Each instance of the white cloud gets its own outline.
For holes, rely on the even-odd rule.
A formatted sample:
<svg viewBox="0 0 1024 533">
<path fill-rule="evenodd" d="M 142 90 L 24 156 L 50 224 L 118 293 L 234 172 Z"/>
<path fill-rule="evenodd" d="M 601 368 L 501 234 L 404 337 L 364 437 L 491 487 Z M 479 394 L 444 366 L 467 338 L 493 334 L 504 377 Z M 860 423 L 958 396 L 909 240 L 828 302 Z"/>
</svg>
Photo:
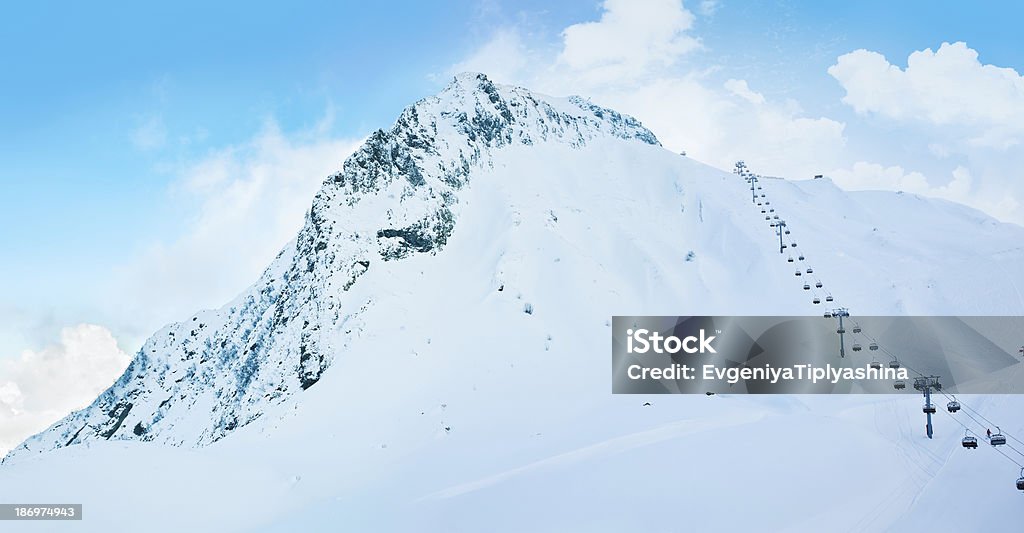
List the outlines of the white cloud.
<svg viewBox="0 0 1024 533">
<path fill-rule="evenodd" d="M 604 11 L 599 21 L 571 25 L 562 32 L 564 45 L 557 59 L 558 63 L 580 74 L 593 83 L 633 78 L 670 66 L 681 56 L 700 47 L 699 41 L 685 32 L 691 29 L 695 18 L 678 0 L 606 0 L 603 5 Z"/>
<path fill-rule="evenodd" d="M 271 120 L 263 130 L 246 143 L 216 151 L 179 169 L 175 187 L 175 201 L 191 207 L 192 216 L 180 224 L 184 231 L 176 239 L 152 244 L 128 264 L 122 265 L 108 288 L 118 306 L 109 310 L 114 323 L 127 325 L 133 341 L 139 341 L 167 322 L 180 319 L 202 307 L 219 307 L 254 281 L 287 242 L 297 234 L 313 196 L 327 176 L 338 169 L 357 144 L 355 140 L 332 138 L 326 134 L 328 124 L 321 122 L 313 132 L 286 137 Z"/>
<path fill-rule="evenodd" d="M 0 360 L 0 455 L 33 434 L 41 431 L 73 410 L 87 406 L 123 372 L 130 360 L 128 354 L 121 350 L 110 331 L 100 326 L 82 324 L 77 326 L 64 328 L 61 332 L 59 342 L 37 351 L 26 350 L 19 357 Z"/>
<path fill-rule="evenodd" d="M 757 105 L 764 104 L 766 100 L 762 94 L 752 91 L 745 80 L 730 79 L 725 82 L 724 86 L 729 92 L 742 98 L 753 104 Z"/>
<path fill-rule="evenodd" d="M 897 120 L 915 120 L 942 126 L 970 127 L 973 132 L 971 142 L 1006 148 L 1017 144 L 1024 129 L 1024 78 L 1011 68 L 1002 68 L 979 62 L 978 53 L 963 42 L 944 43 L 934 52 L 930 49 L 913 52 L 908 58 L 906 70 L 891 64 L 879 53 L 861 49 L 841 56 L 828 71 L 847 91 L 843 101 L 860 113 L 874 113 Z"/>
</svg>

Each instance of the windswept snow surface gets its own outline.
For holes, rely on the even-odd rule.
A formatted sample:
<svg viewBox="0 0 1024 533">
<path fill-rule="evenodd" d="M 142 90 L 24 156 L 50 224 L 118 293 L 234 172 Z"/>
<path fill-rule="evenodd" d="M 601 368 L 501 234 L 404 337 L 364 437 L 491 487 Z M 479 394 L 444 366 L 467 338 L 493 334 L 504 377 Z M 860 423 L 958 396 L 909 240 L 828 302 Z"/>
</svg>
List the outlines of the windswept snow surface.
<svg viewBox="0 0 1024 533">
<path fill-rule="evenodd" d="M 935 440 L 925 438 L 919 396 L 613 396 L 610 392 L 610 316 L 615 315 L 819 315 L 823 306 L 813 306 L 742 178 L 669 152 L 633 120 L 575 99 L 550 99 L 465 74 L 439 95 L 407 110 L 387 138 L 373 138 L 317 196 L 305 229 L 252 289 L 227 306 L 157 332 L 123 379 L 94 404 L 26 442 L 0 466 L 0 502 L 83 502 L 85 519 L 78 524 L 18 523 L 26 530 L 147 530 L 532 531 L 859 531 L 1005 528 L 1024 519 L 1014 465 L 984 444 L 972 452 L 958 447 L 963 431 L 953 418 L 938 413 Z M 830 293 L 854 314 L 1021 314 L 1024 310 L 1024 230 L 958 205 L 905 194 L 841 191 L 828 180 L 794 181 L 763 179 L 764 191 Z M 1014 396 L 963 398 L 1011 434 L 1024 436 L 1023 401 Z M 200 322 L 206 325 L 189 360 L 190 343 L 174 341 Z M 225 339 L 239 347 L 229 358 L 216 346 Z M 239 387 L 246 360 L 256 369 Z M 257 357 L 240 353 L 258 340 Z M 127 416 L 112 408 L 131 402 Z"/>
</svg>

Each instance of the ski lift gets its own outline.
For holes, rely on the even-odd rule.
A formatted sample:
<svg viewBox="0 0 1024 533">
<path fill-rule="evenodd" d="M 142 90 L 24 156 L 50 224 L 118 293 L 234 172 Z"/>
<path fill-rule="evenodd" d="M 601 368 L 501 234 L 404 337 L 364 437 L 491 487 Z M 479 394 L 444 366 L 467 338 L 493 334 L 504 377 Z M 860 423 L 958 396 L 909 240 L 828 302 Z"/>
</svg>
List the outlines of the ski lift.
<svg viewBox="0 0 1024 533">
<path fill-rule="evenodd" d="M 873 360 L 870 364 L 871 369 L 880 370 L 882 365 L 879 361 L 875 360 Z"/>
<path fill-rule="evenodd" d="M 761 195 L 762 198 L 765 198 L 766 196 L 763 192 Z"/>
<path fill-rule="evenodd" d="M 795 242 L 794 242 L 790 245 L 795 248 L 796 246 L 797 248 L 797 243 Z"/>
<path fill-rule="evenodd" d="M 966 435 L 962 440 L 962 448 L 975 449 L 978 447 L 977 438 L 973 436 L 964 434 Z"/>
<path fill-rule="evenodd" d="M 930 403 L 924 405 L 923 410 L 924 414 L 934 414 L 936 413 L 936 409 L 934 405 Z"/>
<path fill-rule="evenodd" d="M 844 327 L 839 327 L 836 331 L 839 335 L 845 334 L 846 331 Z"/>
<path fill-rule="evenodd" d="M 855 343 L 852 345 L 852 349 L 854 352 L 858 352 L 862 350 L 862 348 L 861 344 L 857 343 Z"/>
<path fill-rule="evenodd" d="M 806 290 L 810 290 L 810 285 L 805 283 L 803 286 L 803 289 Z"/>
<path fill-rule="evenodd" d="M 870 350 L 874 351 L 879 349 L 878 345 L 876 342 L 872 342 L 869 346 L 869 350 Z"/>
<path fill-rule="evenodd" d="M 1020 476 L 1016 481 L 1016 486 L 1018 490 L 1024 491 L 1024 467 L 1023 469 L 1022 467 Z"/>
<path fill-rule="evenodd" d="M 826 311 L 823 315 L 824 318 L 832 318 L 832 314 L 831 313 Z"/>
<path fill-rule="evenodd" d="M 990 436 L 989 441 L 992 446 L 1005 445 L 1007 441 L 1005 436 L 1001 434 L 1001 429 L 997 426 L 997 432 Z"/>
<path fill-rule="evenodd" d="M 947 408 L 948 412 L 953 413 L 955 413 L 961 409 L 959 402 L 954 399 L 954 400 L 951 401 L 947 403 Z"/>
<path fill-rule="evenodd" d="M 794 262 L 794 260 L 792 256 L 789 256 L 787 260 L 787 262 L 791 262 L 790 263 Z"/>
<path fill-rule="evenodd" d="M 889 364 L 889 368 L 894 369 L 898 369 L 900 368 L 900 364 L 897 360 L 893 359 Z"/>
<path fill-rule="evenodd" d="M 774 213 L 775 211 L 775 209 L 774 208 L 770 208 L 769 211 L 769 212 Z"/>
<path fill-rule="evenodd" d="M 816 288 L 822 288 L 823 285 L 822 284 L 819 280 L 815 285 Z M 856 330 L 855 331 L 856 333 Z"/>
<path fill-rule="evenodd" d="M 795 276 L 802 276 L 802 272 L 800 270 L 796 270 L 795 272 Z"/>
<path fill-rule="evenodd" d="M 860 326 L 859 325 L 855 325 L 853 329 L 853 333 L 861 333 L 862 330 Z"/>
<path fill-rule="evenodd" d="M 761 209 L 761 213 L 764 214 L 766 213 L 766 210 L 765 209 Z"/>
<path fill-rule="evenodd" d="M 831 295 L 827 295 L 829 296 L 826 296 L 826 301 L 829 302 L 835 301 L 834 300 L 834 299 Z"/>
<path fill-rule="evenodd" d="M 788 235 L 792 233 L 791 232 L 789 229 L 786 229 L 784 233 L 784 234 Z"/>
<path fill-rule="evenodd" d="M 806 258 L 802 255 L 803 254 L 799 255 L 798 260 L 802 261 Z"/>
<path fill-rule="evenodd" d="M 766 214 L 765 220 L 770 220 L 770 216 L 767 216 Z"/>
<path fill-rule="evenodd" d="M 899 380 L 894 383 L 894 389 L 898 390 L 902 390 L 906 388 L 906 384 L 904 380 Z"/>
<path fill-rule="evenodd" d="M 813 304 L 820 304 L 821 302 L 820 298 L 816 297 L 814 297 L 812 301 Z"/>
<path fill-rule="evenodd" d="M 812 274 L 814 272 L 813 269 L 814 268 L 807 268 L 806 273 L 808 274 Z"/>
</svg>

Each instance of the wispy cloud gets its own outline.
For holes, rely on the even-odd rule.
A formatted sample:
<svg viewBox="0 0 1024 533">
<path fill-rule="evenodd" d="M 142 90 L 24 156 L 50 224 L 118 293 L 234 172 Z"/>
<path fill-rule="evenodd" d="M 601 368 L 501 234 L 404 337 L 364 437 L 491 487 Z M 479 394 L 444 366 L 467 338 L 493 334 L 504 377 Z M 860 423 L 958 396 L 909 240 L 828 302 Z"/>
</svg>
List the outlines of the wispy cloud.
<svg viewBox="0 0 1024 533">
<path fill-rule="evenodd" d="M 720 2 L 717 0 L 701 0 L 699 3 L 699 12 L 704 16 L 708 17 L 713 16 L 720 6 Z"/>
<path fill-rule="evenodd" d="M 134 129 L 131 135 L 131 140 L 134 146 L 141 150 L 148 151 L 161 148 L 166 144 L 168 135 L 167 130 L 162 117 L 158 115 L 154 115 L 146 118 Z"/>
</svg>

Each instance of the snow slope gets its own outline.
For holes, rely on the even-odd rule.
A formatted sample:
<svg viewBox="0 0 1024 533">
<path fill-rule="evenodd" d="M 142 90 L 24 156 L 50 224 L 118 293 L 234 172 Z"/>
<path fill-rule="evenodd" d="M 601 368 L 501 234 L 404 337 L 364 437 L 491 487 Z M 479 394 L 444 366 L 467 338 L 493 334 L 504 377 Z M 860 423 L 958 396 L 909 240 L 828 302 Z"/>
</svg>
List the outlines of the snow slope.
<svg viewBox="0 0 1024 533">
<path fill-rule="evenodd" d="M 669 153 L 636 121 L 577 99 L 552 99 L 464 74 L 438 95 L 406 109 L 392 130 L 373 135 L 315 197 L 306 226 L 253 288 L 225 307 L 170 326 L 149 340 L 123 378 L 86 410 L 73 414 L 12 452 L 0 469 L 0 501 L 84 502 L 87 530 L 116 529 L 143 522 L 151 530 L 209 529 L 290 531 L 297 527 L 358 531 L 885 530 L 922 530 L 925 523 L 974 529 L 1022 519 L 1012 464 L 986 448 L 968 452 L 957 447 L 962 431 L 952 419 L 938 418 L 936 440 L 924 439 L 919 397 L 909 395 L 859 397 L 611 396 L 609 330 L 611 315 L 819 314 L 775 239 L 742 178 Z M 830 294 L 856 314 L 1021 314 L 1024 228 L 1003 224 L 957 204 L 901 194 L 841 191 L 828 181 L 764 180 L 764 190 Z M 1008 432 L 1024 434 L 1015 414 L 1024 404 L 1013 396 L 969 400 Z"/>
</svg>

